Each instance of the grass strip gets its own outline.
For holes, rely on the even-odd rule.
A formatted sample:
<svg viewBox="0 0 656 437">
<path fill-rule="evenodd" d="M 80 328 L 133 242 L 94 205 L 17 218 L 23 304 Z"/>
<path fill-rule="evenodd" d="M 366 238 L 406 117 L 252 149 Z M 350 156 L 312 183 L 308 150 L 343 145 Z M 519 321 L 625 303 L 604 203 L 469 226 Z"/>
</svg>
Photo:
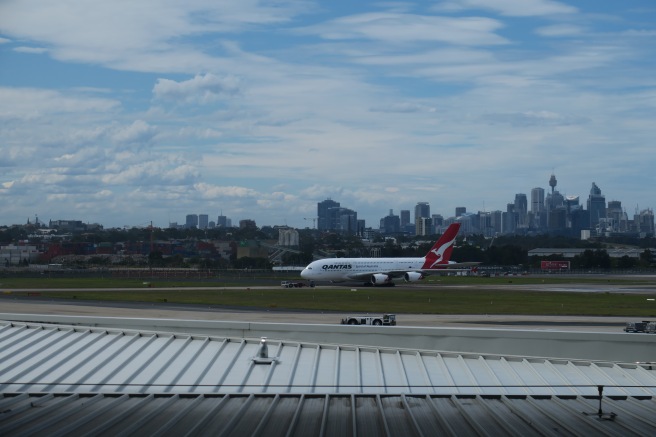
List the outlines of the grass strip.
<svg viewBox="0 0 656 437">
<path fill-rule="evenodd" d="M 505 290 L 430 288 L 415 289 L 394 287 L 385 289 L 379 288 L 351 289 L 341 288 L 301 289 L 283 289 L 197 290 L 189 289 L 170 291 L 159 290 L 129 291 L 92 291 L 78 290 L 45 292 L 40 296 L 55 299 L 63 299 L 180 304 L 194 304 L 229 308 L 234 307 L 257 308 L 267 310 L 291 310 L 332 311 L 344 313 L 372 313 L 463 314 L 620 316 L 643 318 L 656 318 L 656 302 L 647 300 L 654 295 L 632 293 L 564 292 Z M 12 296 L 28 296 L 36 293 L 12 291 Z"/>
</svg>

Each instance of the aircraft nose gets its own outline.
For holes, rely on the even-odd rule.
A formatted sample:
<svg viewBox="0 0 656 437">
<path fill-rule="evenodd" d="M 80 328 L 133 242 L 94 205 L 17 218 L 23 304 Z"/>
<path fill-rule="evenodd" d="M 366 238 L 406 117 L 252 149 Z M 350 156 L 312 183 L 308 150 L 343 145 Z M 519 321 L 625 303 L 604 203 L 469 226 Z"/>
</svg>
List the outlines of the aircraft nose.
<svg viewBox="0 0 656 437">
<path fill-rule="evenodd" d="M 300 274 L 301 277 L 305 279 L 306 279 L 308 272 L 307 268 L 305 268 L 305 270 L 304 268 Z"/>
</svg>

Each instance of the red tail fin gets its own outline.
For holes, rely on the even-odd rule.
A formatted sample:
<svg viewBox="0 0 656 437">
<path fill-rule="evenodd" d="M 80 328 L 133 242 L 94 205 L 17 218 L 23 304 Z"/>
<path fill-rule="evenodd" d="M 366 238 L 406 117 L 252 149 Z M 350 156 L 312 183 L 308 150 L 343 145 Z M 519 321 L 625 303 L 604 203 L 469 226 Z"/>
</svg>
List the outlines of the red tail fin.
<svg viewBox="0 0 656 437">
<path fill-rule="evenodd" d="M 460 223 L 452 223 L 447 229 L 443 235 L 438 240 L 425 257 L 425 262 L 421 269 L 429 269 L 443 267 L 447 265 L 451 256 L 456 237 L 460 227 Z"/>
</svg>

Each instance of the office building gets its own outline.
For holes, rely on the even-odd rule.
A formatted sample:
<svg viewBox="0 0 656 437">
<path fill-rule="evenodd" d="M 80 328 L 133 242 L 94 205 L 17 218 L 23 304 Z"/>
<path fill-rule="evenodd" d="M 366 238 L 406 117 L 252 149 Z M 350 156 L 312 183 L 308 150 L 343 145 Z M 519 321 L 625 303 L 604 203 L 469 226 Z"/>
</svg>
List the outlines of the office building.
<svg viewBox="0 0 656 437">
<path fill-rule="evenodd" d="M 208 229 L 209 219 L 207 214 L 200 214 L 198 217 L 198 228 L 201 229 Z"/>
<path fill-rule="evenodd" d="M 532 215 L 533 227 L 537 229 L 541 229 L 545 227 L 546 221 L 544 216 L 545 206 L 545 190 L 540 187 L 536 187 L 531 190 L 531 207 L 530 211 Z"/>
<path fill-rule="evenodd" d="M 433 231 L 432 219 L 428 217 L 420 217 L 416 219 L 416 235 L 425 236 L 433 234 L 434 230 Z"/>
<path fill-rule="evenodd" d="M 601 194 L 600 188 L 593 182 L 587 202 L 587 208 L 589 212 L 590 220 L 590 229 L 594 231 L 602 218 L 606 218 L 606 207 L 605 196 Z"/>
<path fill-rule="evenodd" d="M 425 228 L 426 224 L 425 222 L 422 222 L 422 219 L 430 218 L 430 206 L 428 202 L 418 202 L 415 208 L 415 235 L 429 235 L 425 232 L 431 232 Z"/>
<path fill-rule="evenodd" d="M 334 209 L 340 207 L 340 203 L 329 199 L 325 200 L 317 204 L 317 229 L 320 231 L 335 230 L 337 226 L 335 219 Z"/>
<path fill-rule="evenodd" d="M 522 193 L 515 194 L 514 207 L 514 211 L 517 215 L 517 228 L 524 230 L 528 228 L 528 205 L 527 198 L 526 194 Z"/>
<path fill-rule="evenodd" d="M 401 222 L 399 216 L 394 215 L 392 209 L 390 209 L 388 216 L 381 218 L 380 223 L 380 231 L 386 234 L 390 234 L 399 233 L 401 230 Z"/>
<path fill-rule="evenodd" d="M 194 228 L 198 228 L 199 221 L 198 216 L 198 215 L 194 214 L 187 214 L 186 217 L 185 224 L 185 228 L 189 229 Z"/>
<path fill-rule="evenodd" d="M 401 210 L 400 213 L 400 227 L 403 228 L 407 226 L 407 225 L 411 223 L 410 218 L 410 210 Z"/>
</svg>

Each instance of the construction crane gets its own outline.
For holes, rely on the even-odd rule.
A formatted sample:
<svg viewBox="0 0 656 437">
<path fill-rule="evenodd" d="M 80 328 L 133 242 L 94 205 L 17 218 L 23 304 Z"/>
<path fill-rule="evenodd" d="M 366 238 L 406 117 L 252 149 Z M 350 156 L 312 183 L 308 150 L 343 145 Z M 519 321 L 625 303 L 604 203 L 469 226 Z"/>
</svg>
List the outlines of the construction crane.
<svg viewBox="0 0 656 437">
<path fill-rule="evenodd" d="M 316 218 L 304 218 L 304 220 L 311 220 L 313 223 L 313 229 L 316 229 Z"/>
</svg>

